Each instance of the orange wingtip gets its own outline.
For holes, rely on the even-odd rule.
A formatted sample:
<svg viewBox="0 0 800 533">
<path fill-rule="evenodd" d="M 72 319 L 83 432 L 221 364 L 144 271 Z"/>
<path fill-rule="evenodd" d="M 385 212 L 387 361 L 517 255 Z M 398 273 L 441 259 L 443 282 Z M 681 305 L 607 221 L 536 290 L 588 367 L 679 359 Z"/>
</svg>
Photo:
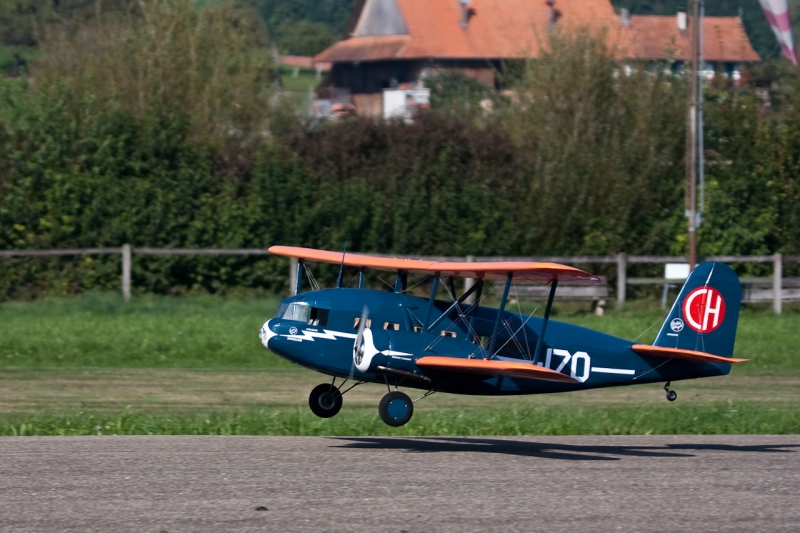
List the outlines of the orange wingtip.
<svg viewBox="0 0 800 533">
<path fill-rule="evenodd" d="M 433 272 L 439 272 L 441 275 L 480 279 L 503 279 L 512 272 L 516 280 L 547 282 L 553 279 L 598 283 L 602 279 L 587 272 L 570 266 L 547 262 L 445 262 L 399 258 L 393 258 L 347 253 L 344 257 L 344 264 L 348 266 L 381 269 L 379 270 L 399 270 Z M 289 246 L 273 246 L 268 249 L 271 254 L 315 261 L 342 264 L 343 252 L 336 252 Z"/>
<path fill-rule="evenodd" d="M 572 383 L 579 383 L 576 379 L 558 372 L 532 364 L 482 359 L 469 359 L 452 357 L 432 356 L 421 357 L 416 362 L 417 366 L 424 368 L 459 373 L 467 373 L 491 376 L 499 375 L 532 379 Z"/>
<path fill-rule="evenodd" d="M 633 351 L 643 355 L 666 358 L 674 358 L 693 362 L 722 364 L 741 363 L 749 361 L 748 359 L 742 359 L 720 356 L 698 351 L 684 349 L 661 347 L 640 344 L 636 344 L 631 347 Z"/>
</svg>

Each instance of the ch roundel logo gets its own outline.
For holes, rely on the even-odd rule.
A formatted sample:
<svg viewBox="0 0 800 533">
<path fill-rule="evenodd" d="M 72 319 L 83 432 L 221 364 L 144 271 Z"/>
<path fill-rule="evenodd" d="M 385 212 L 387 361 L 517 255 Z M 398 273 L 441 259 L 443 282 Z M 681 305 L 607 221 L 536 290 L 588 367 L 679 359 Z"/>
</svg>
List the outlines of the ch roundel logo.
<svg viewBox="0 0 800 533">
<path fill-rule="evenodd" d="M 715 330 L 723 323 L 726 307 L 724 299 L 719 291 L 709 286 L 705 286 L 696 289 L 689 293 L 683 303 L 683 314 L 687 325 L 692 329 L 700 333 L 709 333 Z"/>
</svg>

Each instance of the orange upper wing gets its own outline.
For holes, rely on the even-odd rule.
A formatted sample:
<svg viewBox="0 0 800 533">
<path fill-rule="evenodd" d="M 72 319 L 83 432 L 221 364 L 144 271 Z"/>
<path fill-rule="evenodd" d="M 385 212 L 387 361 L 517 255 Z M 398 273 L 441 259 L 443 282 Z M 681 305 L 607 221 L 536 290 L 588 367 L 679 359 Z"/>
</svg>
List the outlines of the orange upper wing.
<svg viewBox="0 0 800 533">
<path fill-rule="evenodd" d="M 452 357 L 432 356 L 420 357 L 416 362 L 417 366 L 424 368 L 457 373 L 465 373 L 492 376 L 505 376 L 570 383 L 579 383 L 576 379 L 558 372 L 532 364 L 493 360 L 479 359 L 469 359 Z"/>
<path fill-rule="evenodd" d="M 634 352 L 644 355 L 665 358 L 673 358 L 685 360 L 693 362 L 704 363 L 726 364 L 747 362 L 749 359 L 740 359 L 720 356 L 698 351 L 683 349 L 662 347 L 640 344 L 636 344 L 631 347 Z"/>
<path fill-rule="evenodd" d="M 383 257 L 348 253 L 344 257 L 344 265 L 349 266 L 371 268 L 383 270 L 405 270 L 410 271 L 437 272 L 441 275 L 481 279 L 503 279 L 512 272 L 516 280 L 547 282 L 554 279 L 589 282 L 601 282 L 600 278 L 584 271 L 570 266 L 546 262 L 446 262 Z M 298 247 L 282 246 L 273 246 L 268 249 L 271 254 L 337 264 L 342 263 L 343 253 Z"/>
</svg>

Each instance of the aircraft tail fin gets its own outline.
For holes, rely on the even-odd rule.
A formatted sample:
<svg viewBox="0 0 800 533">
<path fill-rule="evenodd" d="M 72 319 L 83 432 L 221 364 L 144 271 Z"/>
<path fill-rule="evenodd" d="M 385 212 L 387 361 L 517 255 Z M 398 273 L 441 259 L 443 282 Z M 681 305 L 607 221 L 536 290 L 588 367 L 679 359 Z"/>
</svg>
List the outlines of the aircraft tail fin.
<svg viewBox="0 0 800 533">
<path fill-rule="evenodd" d="M 653 346 L 683 350 L 691 350 L 728 358 L 732 357 L 742 295 L 741 284 L 735 272 L 728 266 L 722 263 L 702 263 L 691 272 L 654 342 Z"/>
</svg>

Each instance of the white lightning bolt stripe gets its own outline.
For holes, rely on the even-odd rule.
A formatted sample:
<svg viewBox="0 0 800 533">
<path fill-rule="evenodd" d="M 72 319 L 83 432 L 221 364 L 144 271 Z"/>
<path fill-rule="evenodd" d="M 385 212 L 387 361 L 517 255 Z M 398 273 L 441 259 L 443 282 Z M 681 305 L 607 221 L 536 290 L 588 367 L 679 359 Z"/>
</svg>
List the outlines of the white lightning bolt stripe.
<svg viewBox="0 0 800 533">
<path fill-rule="evenodd" d="M 315 339 L 335 340 L 338 338 L 349 338 L 353 339 L 357 338 L 357 334 L 346 333 L 337 331 L 323 330 L 322 332 L 316 331 L 303 330 L 302 334 L 288 335 L 283 335 L 290 340 L 302 341 L 306 340 L 314 342 Z"/>
<path fill-rule="evenodd" d="M 413 354 L 408 353 L 390 350 L 387 349 L 380 352 L 381 354 L 389 356 L 397 355 L 398 356 L 409 356 Z"/>
<path fill-rule="evenodd" d="M 624 369 L 608 368 L 598 367 L 592 367 L 591 370 L 593 372 L 610 374 L 629 375 L 634 375 L 636 370 Z"/>
</svg>

